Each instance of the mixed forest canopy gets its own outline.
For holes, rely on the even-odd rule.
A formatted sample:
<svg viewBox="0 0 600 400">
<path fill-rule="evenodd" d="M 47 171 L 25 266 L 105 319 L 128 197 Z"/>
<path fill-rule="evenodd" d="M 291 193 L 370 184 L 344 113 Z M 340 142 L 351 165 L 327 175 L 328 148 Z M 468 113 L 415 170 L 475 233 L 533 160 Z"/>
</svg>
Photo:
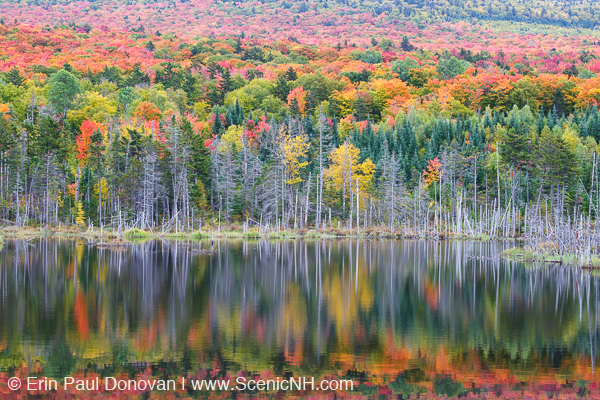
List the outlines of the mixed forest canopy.
<svg viewBox="0 0 600 400">
<path fill-rule="evenodd" d="M 472 10 L 457 2 L 443 6 L 428 2 L 412 4 L 407 15 L 408 3 L 377 11 L 366 1 L 360 4 L 239 2 L 173 3 L 105 2 L 3 3 L 0 31 L 0 219 L 20 226 L 32 224 L 177 229 L 193 229 L 220 221 L 251 221 L 262 226 L 304 227 L 337 226 L 383 226 L 391 230 L 408 225 L 413 231 L 426 232 L 425 221 L 461 232 L 511 236 L 540 228 L 528 219 L 550 210 L 556 221 L 596 218 L 600 205 L 597 155 L 600 138 L 600 63 L 597 31 L 554 28 L 550 35 L 540 25 L 517 23 L 513 31 L 486 23 L 453 22 L 450 9 Z M 585 10 L 584 3 L 570 3 L 573 10 Z M 431 3 L 436 13 L 422 14 Z M 198 12 L 182 13 L 191 6 Z M 514 10 L 525 10 L 520 2 Z"/>
<path fill-rule="evenodd" d="M 258 1 L 240 0 L 207 1 L 203 0 L 162 1 L 152 0 L 104 0 L 90 1 L 68 0 L 7 0 L 4 10 L 22 22 L 40 22 L 39 16 L 45 22 L 97 22 L 113 24 L 130 24 L 141 21 L 145 24 L 160 27 L 161 22 L 170 17 L 198 19 L 207 16 L 219 16 L 220 12 L 228 19 L 213 22 L 225 28 L 239 17 L 264 18 L 268 21 L 274 18 L 288 22 L 311 25 L 323 17 L 330 19 L 320 20 L 330 26 L 340 25 L 336 18 L 369 14 L 381 24 L 388 24 L 401 19 L 410 19 L 420 22 L 467 21 L 471 23 L 486 21 L 522 22 L 567 27 L 594 29 L 600 24 L 600 13 L 594 0 L 563 1 L 535 0 L 490 1 L 472 0 L 344 0 L 326 1 L 262 0 Z M 178 24 L 166 28 L 174 31 L 185 32 L 184 24 Z M 111 22 L 113 12 L 122 17 Z"/>
</svg>

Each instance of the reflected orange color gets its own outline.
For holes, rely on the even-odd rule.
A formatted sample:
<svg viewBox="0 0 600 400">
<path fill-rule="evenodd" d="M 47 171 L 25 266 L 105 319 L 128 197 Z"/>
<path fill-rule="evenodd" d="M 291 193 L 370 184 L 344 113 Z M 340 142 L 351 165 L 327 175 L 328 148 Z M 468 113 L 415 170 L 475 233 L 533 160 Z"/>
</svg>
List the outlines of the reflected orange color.
<svg viewBox="0 0 600 400">
<path fill-rule="evenodd" d="M 433 284 L 433 283 L 426 279 L 425 284 L 425 294 L 427 303 L 433 310 L 437 310 L 438 308 L 438 290 Z"/>
<path fill-rule="evenodd" d="M 301 367 L 304 355 L 303 350 L 303 346 L 302 341 L 296 341 L 292 346 L 286 346 L 286 349 L 284 353 L 286 361 L 291 365 L 297 367 Z"/>
<path fill-rule="evenodd" d="M 367 384 L 370 395 L 394 396 L 408 385 L 421 391 L 421 399 L 434 398 L 434 390 L 440 391 L 440 379 L 471 391 L 470 398 L 482 398 L 475 388 L 493 398 L 547 398 L 550 391 L 557 398 L 577 398 L 577 386 L 567 386 L 579 380 L 585 382 L 584 398 L 600 398 L 597 386 L 600 376 L 592 370 L 589 352 L 578 347 L 589 329 L 585 307 L 583 317 L 578 315 L 580 298 L 571 294 L 587 285 L 578 274 L 564 301 L 565 312 L 560 330 L 544 323 L 540 329 L 532 321 L 553 321 L 555 301 L 548 307 L 536 300 L 547 298 L 556 299 L 552 279 L 530 303 L 524 276 L 509 282 L 502 274 L 499 279 L 484 280 L 485 275 L 477 270 L 477 292 L 469 292 L 475 285 L 457 282 L 470 274 L 455 275 L 455 268 L 442 270 L 434 279 L 429 266 L 418 270 L 409 254 L 399 262 L 410 265 L 392 271 L 363 263 L 361 247 L 357 269 L 356 246 L 351 249 L 352 260 L 331 265 L 319 279 L 320 285 L 307 287 L 319 276 L 309 268 L 309 280 L 281 271 L 285 285 L 272 287 L 270 261 L 260 265 L 264 272 L 250 282 L 233 263 L 222 264 L 222 276 L 192 288 L 190 282 L 199 282 L 198 269 L 190 269 L 185 290 L 163 282 L 183 269 L 172 271 L 154 261 L 117 270 L 106 253 L 96 264 L 75 269 L 72 261 L 79 257 L 83 246 L 76 246 L 69 254 L 71 262 L 62 263 L 66 275 L 70 272 L 81 279 L 52 289 L 54 298 L 65 299 L 69 312 L 57 314 L 59 329 L 51 332 L 51 344 L 37 343 L 49 356 L 31 362 L 28 374 L 43 374 L 48 363 L 56 363 L 52 349 L 65 324 L 75 334 L 65 338 L 76 359 L 66 367 L 90 377 L 88 364 L 113 363 L 112 345 L 128 362 L 181 361 L 185 353 L 186 371 L 179 365 L 172 371 L 143 367 L 137 378 L 162 374 L 205 375 L 273 377 L 290 373 L 295 376 L 344 377 Z M 29 364 L 23 340 L 15 341 L 6 327 L 0 326 L 0 349 L 6 348 L 17 366 Z M 509 324 L 514 315 L 530 323 L 522 331 L 523 323 Z M 45 309 L 26 310 L 43 320 Z M 552 341 L 560 341 L 563 347 L 553 354 Z M 153 393 L 152 397 L 169 399 L 170 394 Z M 208 297 L 196 297 L 199 290 L 210 292 Z M 0 400 L 6 391 L 0 377 Z M 321 363 L 316 369 L 312 363 L 318 356 Z M 137 393 L 121 395 L 137 399 Z M 340 394 L 338 398 L 363 396 Z M 43 332 L 42 326 L 35 326 L 36 332 Z M 7 306 L 6 315 L 15 311 Z M 320 398 L 309 393 L 307 398 Z"/>
<path fill-rule="evenodd" d="M 434 366 L 435 371 L 439 371 L 442 373 L 448 371 L 449 373 L 452 368 L 450 362 L 450 357 L 444 346 L 440 345 L 438 348 Z"/>
<path fill-rule="evenodd" d="M 145 352 L 153 348 L 157 341 L 157 337 L 159 329 L 156 323 L 151 323 L 148 327 L 139 330 L 135 336 L 132 341 L 135 348 L 139 351 Z"/>
<path fill-rule="evenodd" d="M 71 261 L 68 265 L 65 272 L 65 276 L 70 279 L 72 279 L 74 276 L 75 266 L 74 261 Z"/>
<path fill-rule="evenodd" d="M 80 339 L 85 340 L 88 338 L 90 328 L 89 327 L 89 323 L 87 307 L 87 300 L 85 296 L 82 291 L 78 291 L 75 297 L 73 312 L 74 318 L 76 325 L 77 330 Z"/>
</svg>

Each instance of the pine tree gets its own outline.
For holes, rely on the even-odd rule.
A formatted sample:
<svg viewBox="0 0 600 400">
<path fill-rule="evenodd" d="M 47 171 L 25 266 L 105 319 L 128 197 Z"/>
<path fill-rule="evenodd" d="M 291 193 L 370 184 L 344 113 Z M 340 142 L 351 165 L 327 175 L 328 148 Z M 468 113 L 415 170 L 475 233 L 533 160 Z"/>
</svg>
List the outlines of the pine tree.
<svg viewBox="0 0 600 400">
<path fill-rule="evenodd" d="M 538 113 L 536 119 L 535 125 L 537 129 L 538 134 L 542 134 L 541 133 L 546 123 L 544 116 L 544 113 L 543 106 L 540 111 Z"/>
<path fill-rule="evenodd" d="M 214 136 L 218 136 L 222 133 L 223 127 L 218 108 L 217 108 L 215 112 L 215 116 L 213 125 L 212 130 Z"/>
<path fill-rule="evenodd" d="M 289 108 L 291 115 L 297 116 L 300 115 L 300 110 L 297 98 L 293 97 L 291 100 Z"/>
<path fill-rule="evenodd" d="M 517 133 L 514 128 L 510 128 L 507 133 L 501 146 L 501 152 L 503 161 L 508 165 L 510 165 L 515 172 L 528 164 L 530 157 L 530 148 L 528 138 Z"/>
<path fill-rule="evenodd" d="M 366 119 L 368 113 L 367 108 L 366 101 L 363 96 L 358 96 L 358 98 L 357 98 L 354 106 L 355 110 L 355 114 L 358 121 L 362 121 Z"/>
<path fill-rule="evenodd" d="M 549 182 L 555 184 L 566 184 L 571 181 L 577 169 L 577 165 L 575 153 L 565 141 L 565 140 L 556 133 L 551 131 L 547 126 L 542 131 L 539 141 L 539 145 L 536 152 L 536 157 L 538 161 L 541 175 L 545 182 Z"/>
<path fill-rule="evenodd" d="M 118 95 L 118 101 L 120 110 L 124 114 L 128 114 L 136 97 L 136 94 L 132 87 L 128 86 L 119 90 Z"/>
<path fill-rule="evenodd" d="M 414 47 L 410 42 L 407 36 L 403 36 L 403 38 L 401 44 L 401 49 L 406 52 L 409 52 L 414 50 Z"/>
<path fill-rule="evenodd" d="M 231 106 L 229 108 L 226 115 L 226 121 L 228 126 L 235 125 L 240 126 L 244 125 L 245 119 L 243 107 L 240 104 L 237 97 L 235 103 Z"/>
<path fill-rule="evenodd" d="M 397 145 L 396 149 L 399 152 L 405 178 L 408 182 L 412 177 L 412 172 L 414 168 L 419 169 L 419 162 L 417 150 L 417 145 L 414 132 L 407 118 L 405 118 L 396 135 Z"/>
<path fill-rule="evenodd" d="M 221 99 L 224 99 L 225 95 L 231 90 L 232 84 L 231 74 L 228 68 L 225 68 L 222 73 L 221 75 L 221 79 L 218 84 L 218 89 L 221 96 Z"/>
<path fill-rule="evenodd" d="M 142 84 L 150 84 L 150 78 L 147 73 L 143 72 L 141 69 L 141 63 L 135 63 L 131 71 L 124 81 L 125 86 L 134 86 Z"/>
<path fill-rule="evenodd" d="M 283 101 L 285 102 L 287 101 L 287 97 L 290 91 L 290 89 L 286 79 L 284 75 L 280 75 L 277 80 L 276 83 L 274 90 L 274 94 Z"/>
<path fill-rule="evenodd" d="M 97 74 L 94 74 L 91 70 L 89 66 L 88 66 L 86 74 L 86 78 L 89 79 L 90 82 L 95 85 L 100 83 L 99 79 Z"/>
<path fill-rule="evenodd" d="M 189 164 L 191 168 L 190 180 L 201 180 L 203 187 L 210 187 L 210 175 L 211 165 L 210 152 L 205 145 L 202 135 L 194 133 L 191 124 L 187 119 L 183 119 L 180 126 L 183 138 L 190 150 L 190 159 Z"/>
<path fill-rule="evenodd" d="M 288 81 L 294 81 L 298 79 L 297 74 L 291 66 L 288 69 L 285 74 L 285 79 Z"/>
<path fill-rule="evenodd" d="M 11 69 L 5 74 L 5 78 L 7 82 L 14 85 L 18 87 L 20 87 L 25 84 L 25 79 L 20 73 L 19 69 L 16 66 Z"/>
<path fill-rule="evenodd" d="M 218 91 L 216 85 L 215 85 L 211 83 L 209 93 L 208 91 L 207 98 L 209 101 L 213 106 L 217 105 L 221 103 L 221 96 Z"/>
<path fill-rule="evenodd" d="M 553 129 L 556 125 L 558 121 L 558 120 L 555 107 L 552 107 L 549 111 L 547 115 L 546 122 L 547 120 L 547 126 L 551 129 Z"/>
</svg>

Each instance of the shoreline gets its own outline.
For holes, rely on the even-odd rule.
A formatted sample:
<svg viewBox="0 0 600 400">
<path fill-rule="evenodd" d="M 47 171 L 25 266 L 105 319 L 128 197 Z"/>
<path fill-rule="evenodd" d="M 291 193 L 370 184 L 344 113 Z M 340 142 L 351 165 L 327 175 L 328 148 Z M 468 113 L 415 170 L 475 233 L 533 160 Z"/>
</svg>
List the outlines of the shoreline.
<svg viewBox="0 0 600 400">
<path fill-rule="evenodd" d="M 432 240 L 436 241 L 453 240 L 498 241 L 509 241 L 517 243 L 523 240 L 518 237 L 502 237 L 455 235 L 451 233 L 446 235 L 426 234 L 415 234 L 404 231 L 397 231 L 393 233 L 377 228 L 360 229 L 338 228 L 326 228 L 319 231 L 312 229 L 285 229 L 262 232 L 255 228 L 245 229 L 235 225 L 231 225 L 221 229 L 212 229 L 190 232 L 165 232 L 135 229 L 121 232 L 117 232 L 110 230 L 80 230 L 71 228 L 61 229 L 48 229 L 32 227 L 18 228 L 6 226 L 0 228 L 0 249 L 7 240 L 20 240 L 29 241 L 42 238 L 62 238 L 76 240 L 87 240 L 89 244 L 94 244 L 102 248 L 125 247 L 141 241 L 165 239 L 176 240 L 229 239 L 259 239 L 268 240 L 272 239 L 297 240 L 301 239 L 328 240 L 356 239 L 363 240 L 381 239 L 396 240 Z M 515 246 L 502 251 L 501 257 L 506 260 L 527 263 L 544 263 L 565 265 L 593 270 L 600 269 L 600 257 L 592 256 L 585 262 L 574 253 L 554 254 L 549 251 L 536 251 L 520 246 Z"/>
<path fill-rule="evenodd" d="M 600 257 L 594 256 L 589 257 L 587 261 L 585 261 L 579 256 L 572 252 L 560 254 L 555 254 L 550 251 L 545 250 L 541 251 L 536 251 L 523 247 L 513 247 L 503 251 L 501 255 L 504 259 L 512 261 L 519 261 L 525 263 L 543 263 L 564 265 L 578 267 L 585 269 L 595 270 L 600 268 Z"/>
<path fill-rule="evenodd" d="M 118 232 L 110 230 L 80 230 L 71 228 L 53 229 L 47 229 L 40 227 L 30 227 L 18 228 L 6 226 L 0 228 L 0 240 L 21 239 L 30 240 L 36 238 L 59 238 L 86 239 L 101 242 L 134 242 L 141 239 L 191 239 L 195 240 L 204 239 L 225 239 L 229 238 L 242 239 L 388 239 L 398 240 L 400 239 L 445 240 L 520 241 L 519 237 L 500 237 L 496 238 L 485 235 L 480 236 L 458 235 L 451 233 L 438 234 L 434 232 L 421 233 L 404 230 L 398 230 L 393 233 L 380 227 L 373 227 L 365 229 L 335 228 L 325 228 L 318 231 L 314 228 L 269 230 L 260 230 L 255 228 L 245 229 L 239 226 L 232 225 L 220 229 L 216 228 L 199 231 L 165 232 L 139 229 L 135 228 L 127 231 Z"/>
</svg>

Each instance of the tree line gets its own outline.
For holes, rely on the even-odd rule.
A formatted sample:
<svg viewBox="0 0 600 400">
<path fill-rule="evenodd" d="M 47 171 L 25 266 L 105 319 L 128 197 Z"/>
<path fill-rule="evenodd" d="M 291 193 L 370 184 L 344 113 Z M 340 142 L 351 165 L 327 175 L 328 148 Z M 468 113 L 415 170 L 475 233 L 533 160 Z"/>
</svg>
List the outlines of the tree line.
<svg viewBox="0 0 600 400">
<path fill-rule="evenodd" d="M 195 120 L 184 115 L 152 116 L 144 127 L 131 127 L 114 118 L 103 124 L 85 119 L 76 136 L 67 131 L 60 107 L 69 108 L 69 85 L 77 84 L 64 72 L 52 76 L 56 87 L 47 93 L 50 105 L 38 105 L 33 98 L 23 122 L 9 109 L 0 119 L 1 219 L 20 226 L 38 225 L 55 227 L 61 224 L 118 229 L 132 228 L 194 231 L 202 226 L 242 222 L 269 228 L 384 228 L 392 232 L 404 229 L 412 235 L 468 234 L 473 235 L 513 236 L 527 234 L 525 213 L 549 213 L 553 217 L 596 219 L 600 208 L 597 145 L 600 135 L 600 115 L 596 106 L 567 115 L 558 115 L 555 108 L 535 113 L 527 106 L 505 113 L 492 110 L 454 118 L 447 118 L 414 108 L 390 121 L 360 121 L 343 130 L 330 110 L 321 107 L 313 117 L 290 114 L 279 120 L 246 116 L 239 102 L 213 109 L 209 139 L 194 130 Z"/>
</svg>

